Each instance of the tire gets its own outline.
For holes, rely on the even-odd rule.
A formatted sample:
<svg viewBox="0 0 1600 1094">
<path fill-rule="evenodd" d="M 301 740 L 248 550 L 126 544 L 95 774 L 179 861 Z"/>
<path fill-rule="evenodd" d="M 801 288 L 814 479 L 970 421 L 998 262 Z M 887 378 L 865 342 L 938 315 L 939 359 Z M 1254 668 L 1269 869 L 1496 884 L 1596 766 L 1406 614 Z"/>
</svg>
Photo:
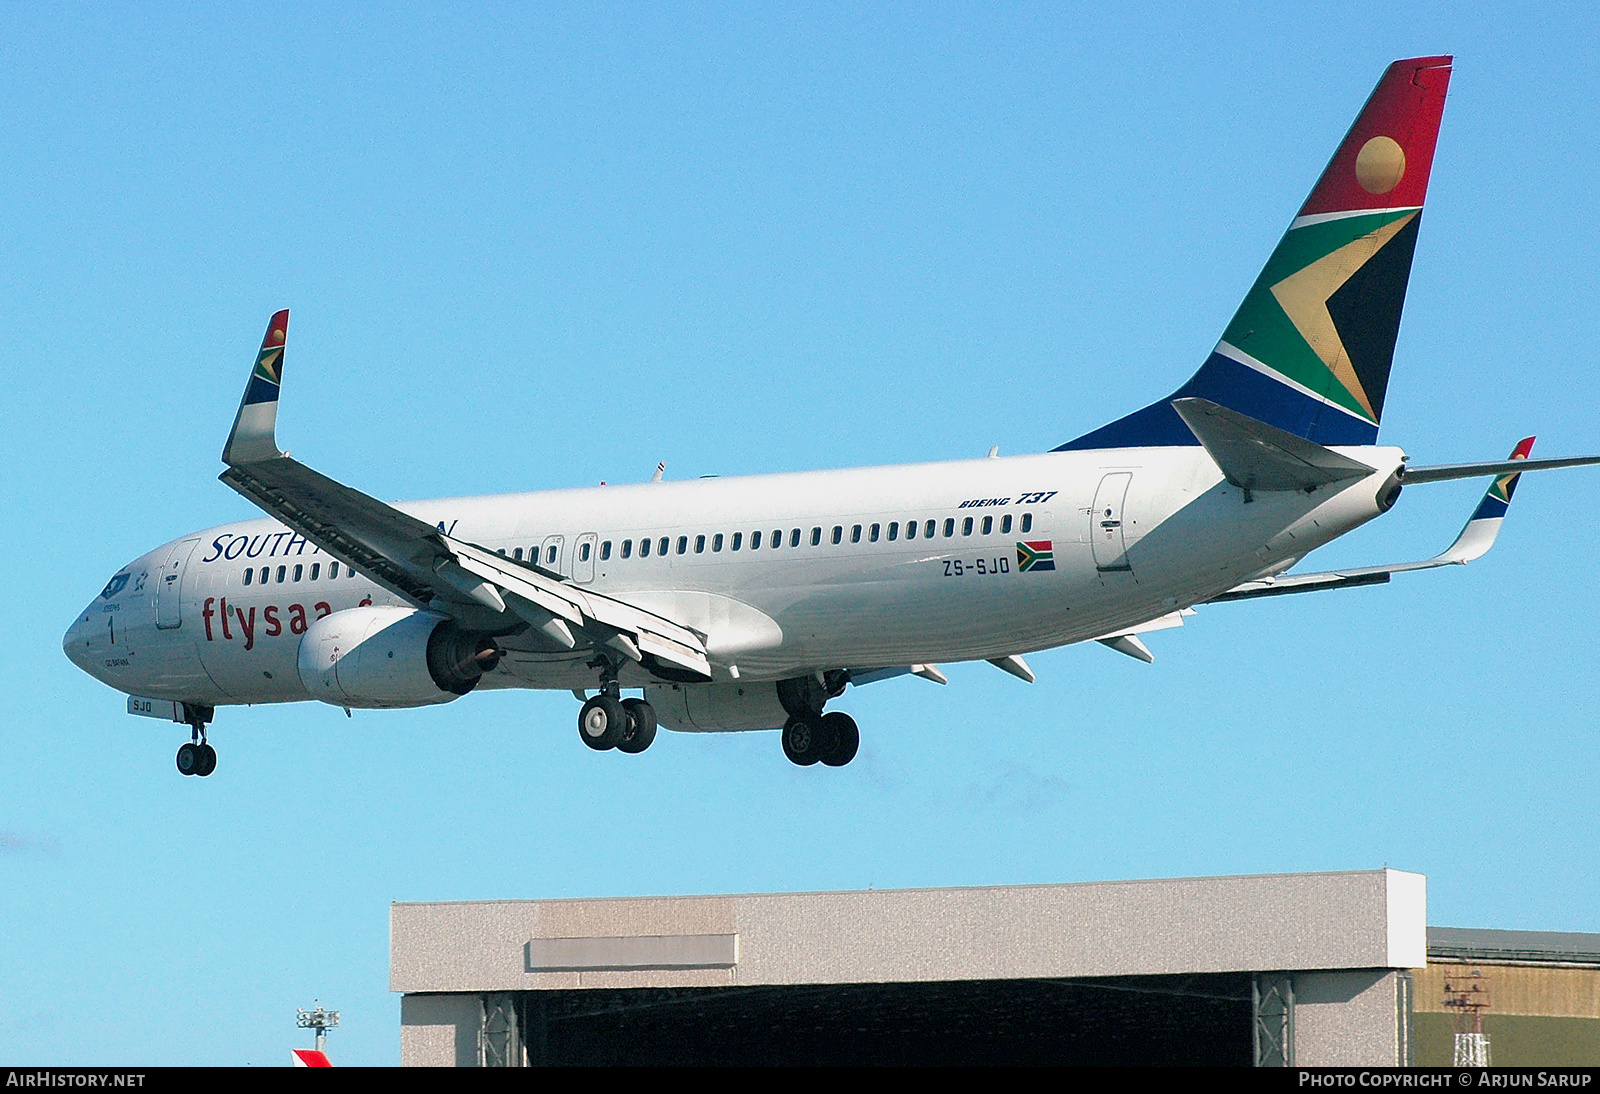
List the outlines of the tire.
<svg viewBox="0 0 1600 1094">
<path fill-rule="evenodd" d="M 602 694 L 588 700 L 581 709 L 578 719 L 579 735 L 589 747 L 598 751 L 604 751 L 616 747 L 622 739 L 627 725 L 626 715 L 619 702 L 606 695 Z"/>
<path fill-rule="evenodd" d="M 216 769 L 217 761 L 217 755 L 215 749 L 207 743 L 203 743 L 198 747 L 199 761 L 194 774 L 201 777 L 209 776 Z"/>
<path fill-rule="evenodd" d="M 782 730 L 782 746 L 787 759 L 800 766 L 810 766 L 820 761 L 823 750 L 819 747 L 822 743 L 822 725 L 819 719 L 805 717 L 790 717 Z"/>
<path fill-rule="evenodd" d="M 199 746 L 192 742 L 183 744 L 177 752 L 176 763 L 179 773 L 186 776 L 196 774 L 200 761 Z"/>
<path fill-rule="evenodd" d="M 617 745 L 619 751 L 630 754 L 638 754 L 648 749 L 655 738 L 658 726 L 656 714 L 651 704 L 642 699 L 630 698 L 622 701 L 626 724 L 626 731 Z"/>
<path fill-rule="evenodd" d="M 855 758 L 859 748 L 860 736 L 857 724 L 851 716 L 842 712 L 831 712 L 823 715 L 824 736 L 830 738 L 831 748 L 821 757 L 821 762 L 828 766 L 837 767 L 845 766 Z"/>
</svg>

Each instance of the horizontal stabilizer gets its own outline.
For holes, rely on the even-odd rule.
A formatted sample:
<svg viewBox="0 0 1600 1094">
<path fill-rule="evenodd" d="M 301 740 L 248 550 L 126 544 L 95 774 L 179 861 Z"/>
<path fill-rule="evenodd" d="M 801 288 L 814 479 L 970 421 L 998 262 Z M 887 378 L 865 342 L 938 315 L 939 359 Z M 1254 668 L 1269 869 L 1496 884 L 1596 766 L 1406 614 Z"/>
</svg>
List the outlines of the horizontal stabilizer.
<svg viewBox="0 0 1600 1094">
<path fill-rule="evenodd" d="M 1203 398 L 1173 399 L 1172 406 L 1218 465 L 1228 482 L 1247 491 L 1309 491 L 1323 485 L 1365 477 L 1376 469 L 1318 444 L 1249 417 Z"/>
<path fill-rule="evenodd" d="M 1245 582 L 1212 599 L 1211 603 L 1387 583 L 1393 574 L 1467 563 L 1483 556 L 1494 544 L 1515 491 L 1521 470 L 1529 466 L 1560 461 L 1532 461 L 1527 459 L 1535 439 L 1529 437 L 1520 441 L 1507 461 L 1464 466 L 1511 469 L 1512 473 L 1502 475 L 1493 482 L 1453 543 L 1441 553 L 1429 559 L 1404 563 L 1303 574 L 1268 576 Z"/>
<path fill-rule="evenodd" d="M 1498 476 L 1508 474 L 1600 464 L 1600 456 L 1584 456 L 1530 460 L 1511 460 L 1473 463 L 1408 467 L 1404 470 L 1401 481 L 1406 486 L 1443 481 L 1448 481 L 1492 475 Z"/>
</svg>

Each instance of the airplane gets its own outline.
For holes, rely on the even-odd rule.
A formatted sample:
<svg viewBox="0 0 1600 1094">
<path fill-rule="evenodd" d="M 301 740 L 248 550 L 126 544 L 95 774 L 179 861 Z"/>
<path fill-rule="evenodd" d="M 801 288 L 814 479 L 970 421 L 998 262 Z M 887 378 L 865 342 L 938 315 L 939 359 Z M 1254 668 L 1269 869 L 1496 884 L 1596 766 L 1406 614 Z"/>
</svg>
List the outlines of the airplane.
<svg viewBox="0 0 1600 1094">
<path fill-rule="evenodd" d="M 209 776 L 218 762 L 206 731 L 219 706 L 316 700 L 351 711 L 450 703 L 479 688 L 565 689 L 579 698 L 578 735 L 591 749 L 642 753 L 662 726 L 681 731 L 778 730 L 784 755 L 798 765 L 847 765 L 860 747 L 857 722 L 827 705 L 854 687 L 908 673 L 945 683 L 939 664 L 981 660 L 1033 683 L 1025 654 L 1090 640 L 1150 662 L 1141 634 L 1181 624 L 1197 605 L 1381 583 L 1397 573 L 1469 562 L 1491 547 L 1521 472 L 1600 463 L 1600 456 L 1532 460 L 1530 437 L 1507 460 L 1414 467 L 1401 447 L 1378 444 L 1379 426 L 1453 59 L 1435 55 L 1389 66 L 1200 370 L 1170 395 L 1044 453 L 907 465 L 693 480 L 644 483 L 388 504 L 320 474 L 278 448 L 276 430 L 289 312 L 272 315 L 223 451 L 223 481 L 267 515 L 182 535 L 122 567 L 64 635 L 64 653 L 84 671 L 128 695 L 128 711 L 189 726 L 176 766 L 186 775 Z M 1431 560 L 1317 573 L 1290 572 L 1308 553 L 1391 510 L 1407 486 L 1474 477 L 1495 479 L 1456 543 Z"/>
</svg>

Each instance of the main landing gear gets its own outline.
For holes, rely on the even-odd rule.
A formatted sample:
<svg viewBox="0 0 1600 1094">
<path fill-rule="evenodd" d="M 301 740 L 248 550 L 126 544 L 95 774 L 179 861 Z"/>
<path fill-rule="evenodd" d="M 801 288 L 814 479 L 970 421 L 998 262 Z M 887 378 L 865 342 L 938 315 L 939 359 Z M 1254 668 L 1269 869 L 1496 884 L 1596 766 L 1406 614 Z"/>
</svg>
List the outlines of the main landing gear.
<svg viewBox="0 0 1600 1094">
<path fill-rule="evenodd" d="M 782 747 L 787 758 L 799 766 L 809 766 L 820 762 L 828 766 L 839 767 L 846 765 L 854 758 L 859 748 L 860 738 L 858 726 L 852 717 L 842 712 L 835 711 L 818 716 L 790 716 L 782 731 Z"/>
<path fill-rule="evenodd" d="M 622 699 L 616 678 L 617 664 L 609 659 L 600 658 L 589 666 L 601 669 L 601 693 L 585 702 L 578 716 L 579 733 L 585 744 L 598 751 L 616 749 L 629 755 L 644 752 L 656 738 L 657 718 L 653 707 L 643 699 L 635 698 Z"/>
<path fill-rule="evenodd" d="M 825 702 L 842 694 L 849 680 L 848 673 L 838 670 L 817 676 L 808 676 L 781 681 L 777 687 L 778 697 L 789 717 L 782 731 L 782 747 L 787 758 L 799 766 L 810 766 L 820 762 L 827 766 L 840 767 L 852 761 L 859 750 L 860 736 L 857 724 L 849 715 L 839 711 L 823 713 Z"/>
<path fill-rule="evenodd" d="M 186 776 L 209 776 L 215 770 L 217 762 L 216 750 L 206 741 L 206 725 L 213 710 L 208 707 L 196 707 L 185 704 L 184 709 L 192 733 L 191 742 L 183 744 L 176 754 L 176 764 L 180 773 Z"/>
</svg>

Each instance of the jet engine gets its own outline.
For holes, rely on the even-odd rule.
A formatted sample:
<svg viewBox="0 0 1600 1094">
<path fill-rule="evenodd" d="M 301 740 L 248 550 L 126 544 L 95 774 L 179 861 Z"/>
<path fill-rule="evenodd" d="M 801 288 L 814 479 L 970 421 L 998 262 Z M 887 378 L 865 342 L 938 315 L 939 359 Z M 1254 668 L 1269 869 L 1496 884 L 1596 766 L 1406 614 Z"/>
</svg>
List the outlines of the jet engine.
<svg viewBox="0 0 1600 1094">
<path fill-rule="evenodd" d="M 340 707 L 401 708 L 449 702 L 471 691 L 486 672 L 498 666 L 501 652 L 491 637 L 462 630 L 452 619 L 438 613 L 406 607 L 370 606 L 338 611 L 314 622 L 300 641 L 297 666 L 301 682 L 311 697 Z"/>
</svg>

